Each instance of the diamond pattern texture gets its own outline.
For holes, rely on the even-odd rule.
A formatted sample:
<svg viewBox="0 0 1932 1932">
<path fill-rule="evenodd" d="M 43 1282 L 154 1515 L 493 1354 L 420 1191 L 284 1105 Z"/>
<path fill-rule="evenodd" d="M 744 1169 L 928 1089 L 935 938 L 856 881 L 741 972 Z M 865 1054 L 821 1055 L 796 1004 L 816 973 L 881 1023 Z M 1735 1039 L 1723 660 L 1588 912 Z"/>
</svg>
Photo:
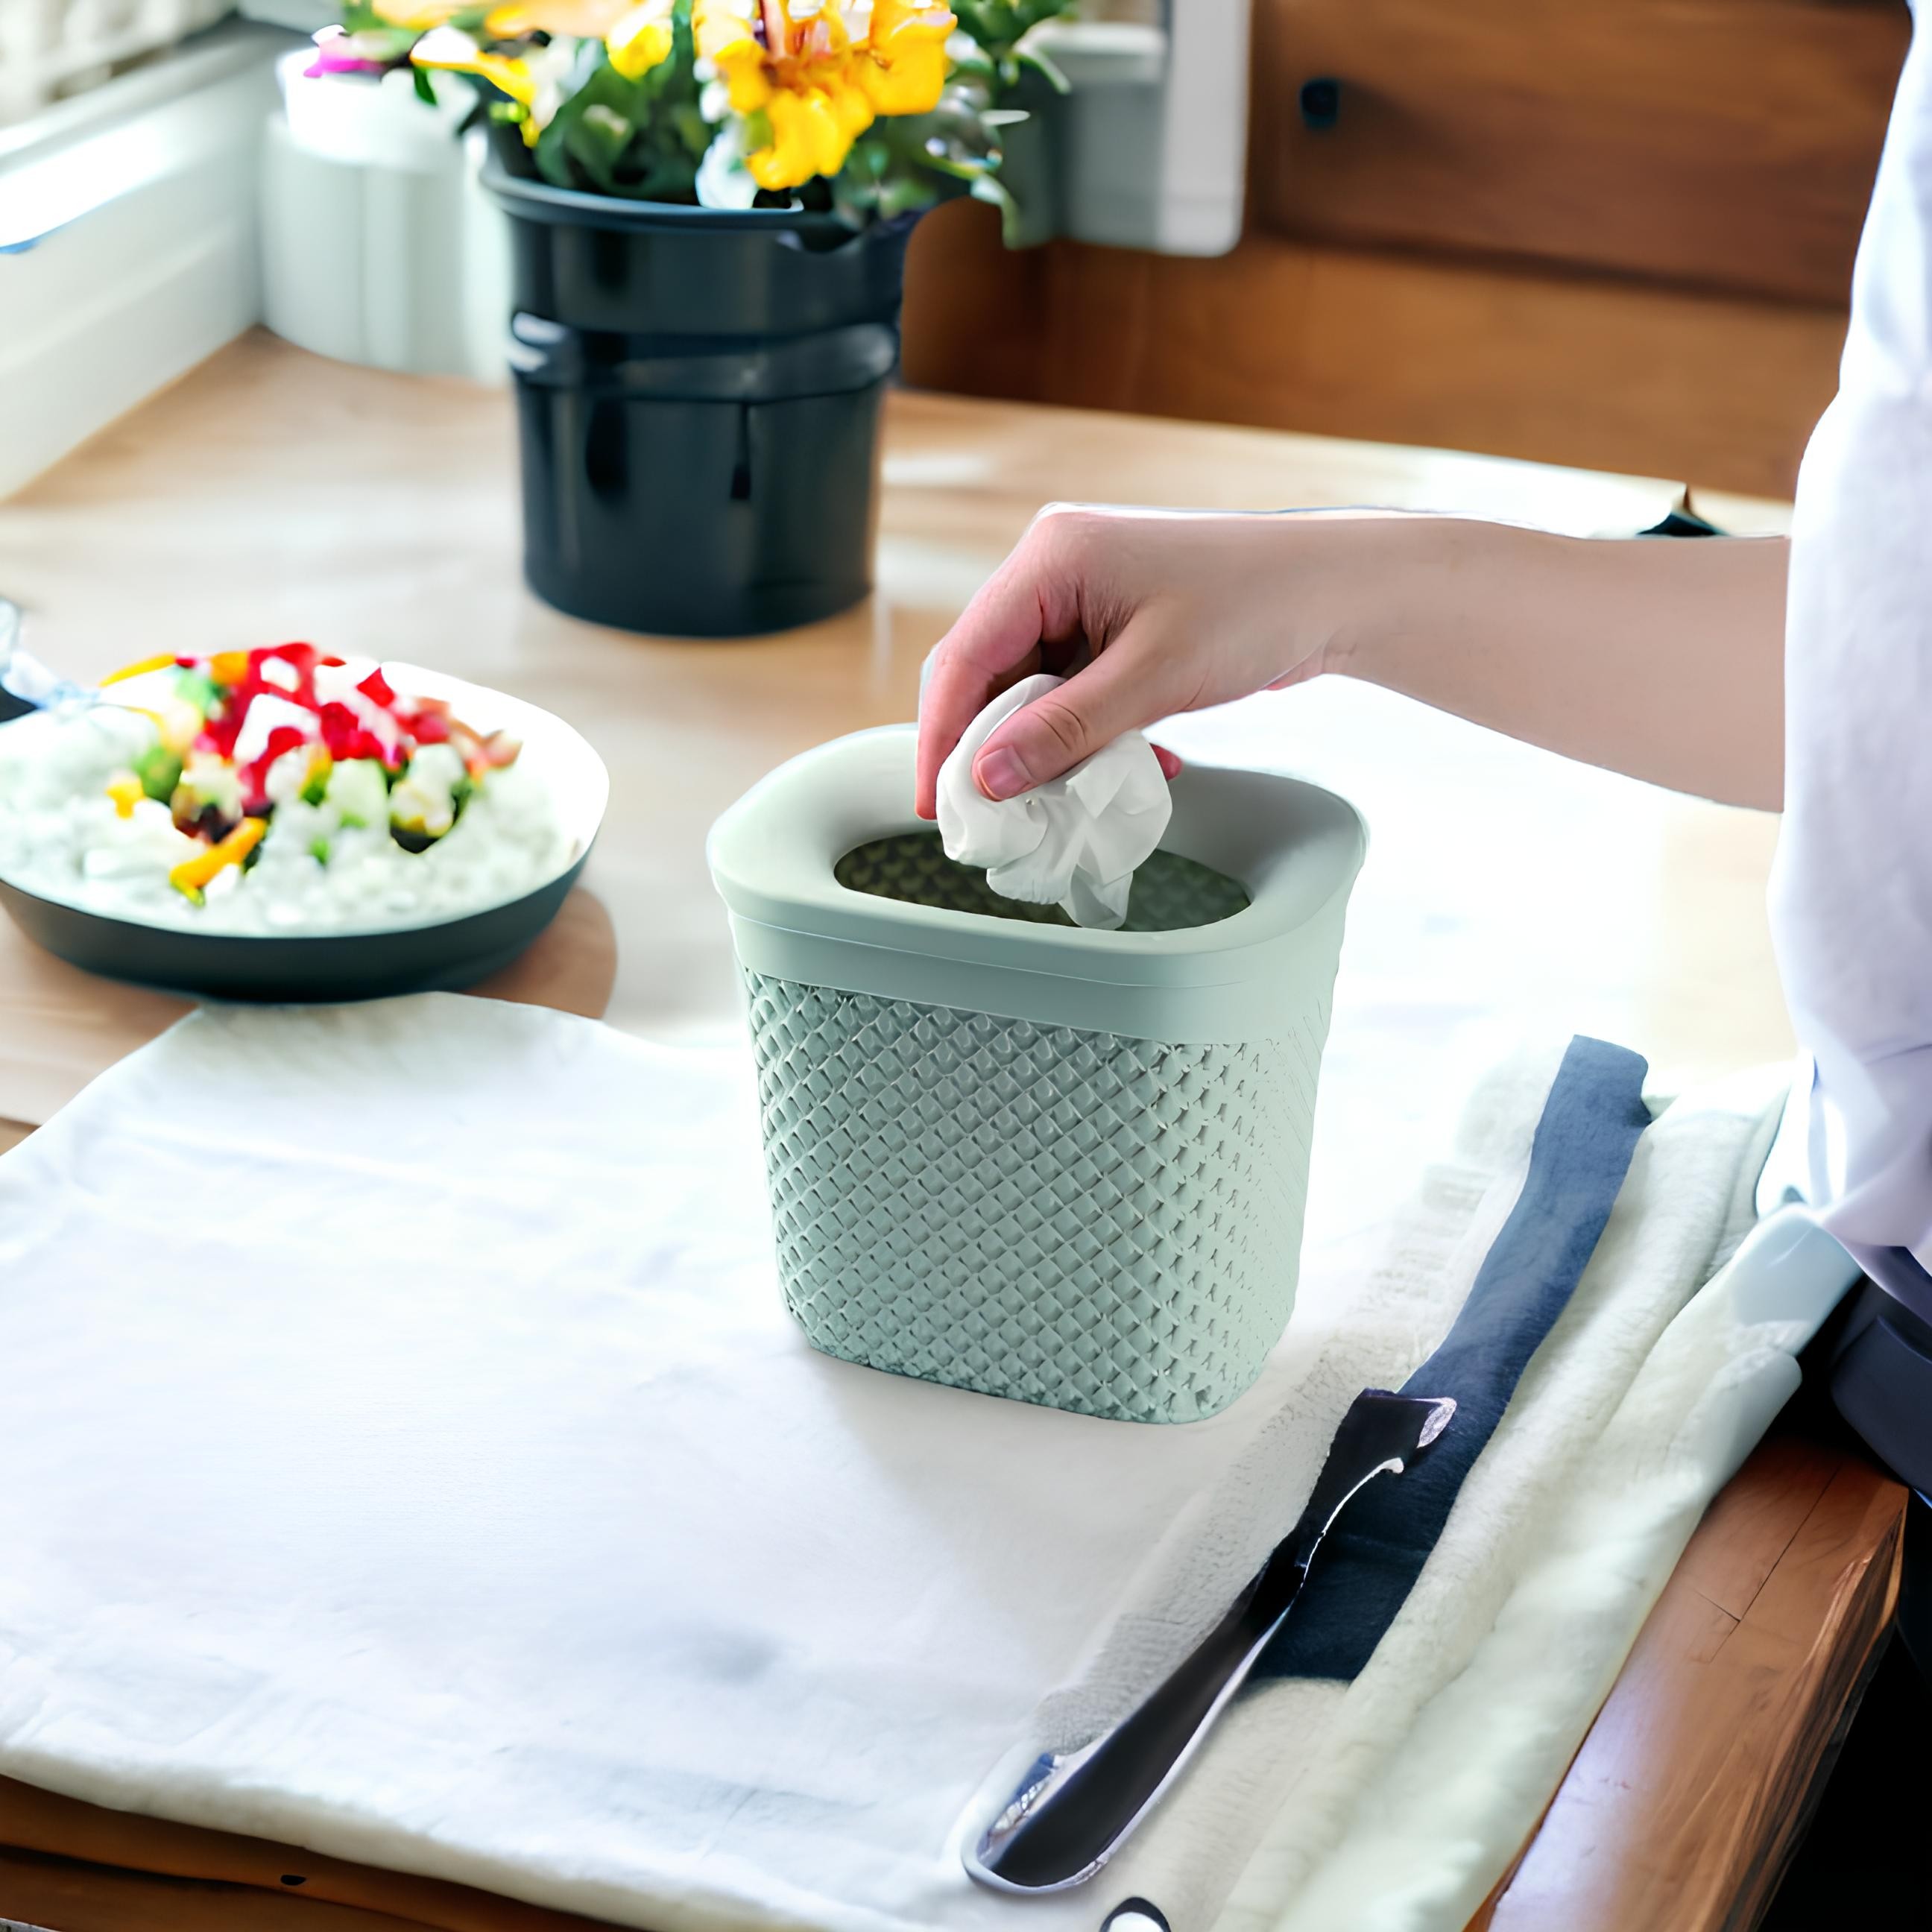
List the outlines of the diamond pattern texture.
<svg viewBox="0 0 1932 1932">
<path fill-rule="evenodd" d="M 836 880 L 850 890 L 910 903 L 1020 921 L 1070 926 L 1073 922 L 1058 905 L 1029 904 L 1002 896 L 987 884 L 986 872 L 947 858 L 938 832 L 895 835 L 868 842 L 846 854 L 833 868 Z M 1179 855 L 1156 850 L 1135 872 L 1124 932 L 1161 932 L 1211 925 L 1245 908 L 1251 901 L 1238 880 Z"/>
<path fill-rule="evenodd" d="M 1250 1386 L 1288 1320 L 1294 1296 L 1318 1065 L 1329 1018 L 1326 993 L 1268 1040 L 1235 1045 L 1173 1045 L 824 988 L 747 973 L 770 1185 L 785 1297 L 812 1345 L 830 1354 L 892 1372 L 1108 1418 L 1180 1423 L 1213 1414 Z"/>
</svg>

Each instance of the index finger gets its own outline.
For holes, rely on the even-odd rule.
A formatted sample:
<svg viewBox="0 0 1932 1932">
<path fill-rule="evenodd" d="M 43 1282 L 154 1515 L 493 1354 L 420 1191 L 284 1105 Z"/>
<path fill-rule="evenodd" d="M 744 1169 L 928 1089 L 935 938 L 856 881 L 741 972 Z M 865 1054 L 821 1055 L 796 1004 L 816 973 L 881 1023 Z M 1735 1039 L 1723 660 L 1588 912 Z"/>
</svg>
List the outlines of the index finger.
<svg viewBox="0 0 1932 1932">
<path fill-rule="evenodd" d="M 1034 574 L 1018 551 L 977 593 L 934 651 L 920 700 L 914 806 L 918 816 L 931 820 L 936 814 L 936 784 L 939 770 L 973 719 L 1039 650 L 1046 626 Z"/>
</svg>

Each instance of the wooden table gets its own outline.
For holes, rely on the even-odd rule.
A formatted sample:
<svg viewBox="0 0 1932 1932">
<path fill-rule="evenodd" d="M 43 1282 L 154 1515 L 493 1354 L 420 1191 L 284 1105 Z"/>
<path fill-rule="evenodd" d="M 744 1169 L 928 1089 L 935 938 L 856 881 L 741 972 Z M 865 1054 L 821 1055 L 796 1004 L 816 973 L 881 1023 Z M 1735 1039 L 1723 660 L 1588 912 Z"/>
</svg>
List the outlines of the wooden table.
<svg viewBox="0 0 1932 1932">
<path fill-rule="evenodd" d="M 551 938 L 489 991 L 573 1007 L 661 1038 L 724 1037 L 739 1024 L 729 944 L 703 866 L 702 833 L 718 809 L 779 759 L 840 732 L 912 715 L 920 658 L 1042 502 L 1058 497 L 1240 507 L 1376 502 L 1502 516 L 1578 532 L 1629 532 L 1658 520 L 1678 486 L 1418 450 L 901 394 L 890 412 L 877 593 L 847 616 L 784 637 L 727 644 L 640 640 L 572 621 L 540 605 L 520 587 L 508 409 L 500 394 L 326 364 L 259 334 L 236 344 L 0 508 L 0 586 L 28 608 L 29 643 L 62 671 L 84 679 L 133 657 L 299 637 L 459 671 L 563 712 L 595 742 L 613 772 L 611 813 L 585 881 Z M 1571 766 L 1372 690 L 1327 681 L 1164 730 L 1184 754 L 1282 761 L 1346 790 L 1368 813 L 1376 844 L 1354 903 L 1324 1091 L 1333 1118 L 1373 1120 L 1382 1156 L 1370 1174 L 1316 1164 L 1310 1238 L 1343 1240 L 1377 1223 L 1443 1134 L 1445 1108 L 1485 1064 L 1528 1030 L 1592 1030 L 1645 1050 L 1665 1089 L 1781 1056 L 1790 1047 L 1761 904 L 1774 824 Z M 1904 1492 L 1842 1453 L 1774 1437 L 1712 1509 L 1536 1838 L 1479 1922 L 1506 1931 L 1748 1926 L 1790 1846 L 1795 1820 L 1892 1617 Z M 551 1929 L 580 1922 L 292 1850 L 116 1814 L 0 1783 L 0 1912 L 77 1932 L 184 1928 Z M 182 1002 L 87 978 L 41 955 L 0 923 L 0 1144 L 30 1130 L 104 1066 L 170 1023 Z M 1780 528 L 1780 506 L 1700 495 L 1701 506 L 1732 530 Z"/>
</svg>

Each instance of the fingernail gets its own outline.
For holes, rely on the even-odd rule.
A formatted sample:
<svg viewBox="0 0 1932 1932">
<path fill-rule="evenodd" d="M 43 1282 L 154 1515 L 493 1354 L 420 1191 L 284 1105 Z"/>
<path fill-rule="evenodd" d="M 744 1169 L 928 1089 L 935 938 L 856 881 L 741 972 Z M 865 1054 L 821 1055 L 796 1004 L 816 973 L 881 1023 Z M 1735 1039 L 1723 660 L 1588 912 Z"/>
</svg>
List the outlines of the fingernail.
<svg viewBox="0 0 1932 1932">
<path fill-rule="evenodd" d="M 975 774 L 982 791 L 990 799 L 997 801 L 1009 799 L 1030 788 L 1034 782 L 1024 762 L 1010 748 L 1002 746 L 988 752 L 979 760 Z"/>
</svg>

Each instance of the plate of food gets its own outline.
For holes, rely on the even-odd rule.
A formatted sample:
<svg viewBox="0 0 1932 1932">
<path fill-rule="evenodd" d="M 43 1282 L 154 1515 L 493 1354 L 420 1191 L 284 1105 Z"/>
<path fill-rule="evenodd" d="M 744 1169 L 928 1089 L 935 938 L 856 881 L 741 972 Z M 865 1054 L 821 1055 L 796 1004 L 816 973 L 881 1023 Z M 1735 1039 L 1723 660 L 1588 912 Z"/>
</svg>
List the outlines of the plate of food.
<svg viewBox="0 0 1932 1932">
<path fill-rule="evenodd" d="M 336 656 L 304 642 L 136 662 L 92 690 L 45 687 L 34 708 L 0 726 L 0 902 L 29 937 L 75 964 L 109 975 L 217 997 L 274 1000 L 346 1000 L 472 984 L 513 959 L 550 923 L 580 872 L 604 816 L 609 782 L 602 760 L 578 732 L 550 713 L 507 694 L 411 664 Z"/>
</svg>

